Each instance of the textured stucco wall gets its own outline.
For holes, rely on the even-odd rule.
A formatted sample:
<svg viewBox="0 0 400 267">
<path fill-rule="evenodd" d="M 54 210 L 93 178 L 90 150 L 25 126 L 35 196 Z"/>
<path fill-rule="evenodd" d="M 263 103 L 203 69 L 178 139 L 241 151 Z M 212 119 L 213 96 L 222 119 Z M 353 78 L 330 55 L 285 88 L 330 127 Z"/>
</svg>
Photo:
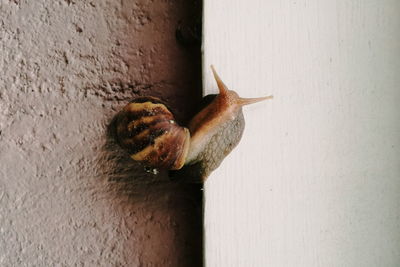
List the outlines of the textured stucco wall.
<svg viewBox="0 0 400 267">
<path fill-rule="evenodd" d="M 175 38 L 175 30 L 180 21 L 186 22 L 200 9 L 198 1 L 170 0 L 141 1 L 125 0 L 118 1 L 110 0 L 85 1 L 73 0 L 0 0 L 0 266 L 197 266 L 201 257 L 201 195 L 199 186 L 169 182 L 165 173 L 155 176 L 145 173 L 128 158 L 106 135 L 107 126 L 116 112 L 134 96 L 149 94 L 162 97 L 174 107 L 179 119 L 186 120 L 200 97 L 200 72 L 198 48 L 189 48 L 179 45 Z"/>
</svg>

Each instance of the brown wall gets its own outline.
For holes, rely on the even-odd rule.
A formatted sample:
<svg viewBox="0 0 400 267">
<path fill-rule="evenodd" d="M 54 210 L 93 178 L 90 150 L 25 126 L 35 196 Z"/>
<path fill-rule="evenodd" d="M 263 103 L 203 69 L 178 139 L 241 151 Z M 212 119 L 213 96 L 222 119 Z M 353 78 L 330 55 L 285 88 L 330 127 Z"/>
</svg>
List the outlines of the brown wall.
<svg viewBox="0 0 400 267">
<path fill-rule="evenodd" d="M 178 24 L 191 24 L 201 8 L 199 1 L 169 0 L 118 1 L 38 0 L 0 0 L 0 266 L 201 266 L 202 223 L 201 218 L 201 192 L 199 186 L 170 182 L 165 172 L 155 176 L 146 173 L 136 165 L 106 135 L 108 125 L 117 111 L 136 95 L 152 95 L 161 97 L 169 103 L 177 113 L 178 120 L 187 120 L 201 96 L 200 50 L 198 46 L 187 47 L 178 43 L 174 34 Z"/>
</svg>

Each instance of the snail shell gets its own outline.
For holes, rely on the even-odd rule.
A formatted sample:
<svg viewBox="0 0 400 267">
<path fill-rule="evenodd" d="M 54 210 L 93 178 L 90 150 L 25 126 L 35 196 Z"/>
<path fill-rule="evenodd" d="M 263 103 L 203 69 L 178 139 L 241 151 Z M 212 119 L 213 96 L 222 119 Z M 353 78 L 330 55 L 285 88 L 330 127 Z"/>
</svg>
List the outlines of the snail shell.
<svg viewBox="0 0 400 267">
<path fill-rule="evenodd" d="M 137 97 L 125 106 L 118 116 L 116 132 L 119 145 L 123 148 L 127 150 L 133 160 L 143 163 L 145 166 L 163 169 L 176 170 L 181 168 L 184 164 L 188 152 L 190 141 L 190 134 L 188 129 L 177 124 L 174 119 L 173 115 L 166 105 L 160 99 L 153 97 Z"/>
</svg>

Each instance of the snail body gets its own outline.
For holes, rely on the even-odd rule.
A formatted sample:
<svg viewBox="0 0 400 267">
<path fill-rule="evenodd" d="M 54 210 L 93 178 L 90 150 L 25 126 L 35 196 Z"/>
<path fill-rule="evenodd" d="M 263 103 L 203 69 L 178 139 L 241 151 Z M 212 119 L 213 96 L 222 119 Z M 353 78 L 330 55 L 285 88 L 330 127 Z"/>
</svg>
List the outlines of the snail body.
<svg viewBox="0 0 400 267">
<path fill-rule="evenodd" d="M 162 169 L 183 171 L 187 175 L 197 176 L 196 180 L 205 181 L 209 174 L 219 166 L 222 161 L 240 141 L 245 125 L 242 109 L 243 106 L 271 98 L 272 96 L 257 98 L 240 98 L 236 92 L 229 90 L 221 80 L 212 66 L 213 73 L 219 89 L 219 94 L 205 96 L 204 101 L 208 102 L 204 108 L 192 118 L 187 127 L 180 126 L 176 123 L 172 114 L 165 103 L 154 97 L 139 97 L 134 99 L 124 107 L 118 116 L 116 126 L 116 138 L 121 147 L 127 150 L 133 159 L 149 167 Z"/>
</svg>

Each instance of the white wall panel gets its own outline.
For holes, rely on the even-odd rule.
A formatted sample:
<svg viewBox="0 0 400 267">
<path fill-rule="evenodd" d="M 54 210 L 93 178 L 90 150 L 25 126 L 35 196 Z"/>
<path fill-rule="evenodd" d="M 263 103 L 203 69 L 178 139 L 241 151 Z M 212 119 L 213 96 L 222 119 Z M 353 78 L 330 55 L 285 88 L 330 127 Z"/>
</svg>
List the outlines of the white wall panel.
<svg viewBox="0 0 400 267">
<path fill-rule="evenodd" d="M 283 1 L 273 0 L 204 0 L 204 82 L 205 94 L 217 91 L 209 66 L 213 63 L 226 84 L 245 98 L 273 94 L 275 99 L 245 108 L 246 128 L 241 143 L 209 178 L 205 186 L 205 242 L 207 266 L 308 266 L 400 266 L 400 17 L 400 2 L 388 0 L 357 1 L 353 0 L 330 1 L 310 0 Z"/>
</svg>

